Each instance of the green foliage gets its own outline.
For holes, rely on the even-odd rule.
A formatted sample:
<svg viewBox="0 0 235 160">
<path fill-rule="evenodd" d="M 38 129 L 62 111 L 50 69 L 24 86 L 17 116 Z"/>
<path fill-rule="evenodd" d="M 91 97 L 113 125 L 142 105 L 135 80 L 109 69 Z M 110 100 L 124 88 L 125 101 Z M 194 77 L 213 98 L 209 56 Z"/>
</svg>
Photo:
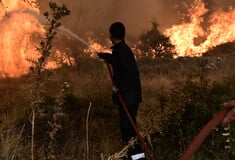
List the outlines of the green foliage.
<svg viewBox="0 0 235 160">
<path fill-rule="evenodd" d="M 160 33 L 159 29 L 158 28 L 158 23 L 155 21 L 153 21 L 152 24 L 152 28 L 145 33 L 140 36 L 140 40 L 138 46 L 137 44 L 137 49 L 139 49 L 141 53 L 142 52 L 140 56 L 143 57 L 156 57 L 160 58 L 164 57 L 168 57 L 168 58 L 173 56 L 173 51 L 172 53 L 174 46 L 169 42 L 169 38 Z"/>
<path fill-rule="evenodd" d="M 162 131 L 159 133 L 152 136 L 156 138 L 155 149 L 155 155 L 156 159 L 173 160 L 179 158 L 181 154 L 204 125 L 218 112 L 224 108 L 220 105 L 224 102 L 233 98 L 234 98 L 235 94 L 232 90 L 235 90 L 235 84 L 234 77 L 227 79 L 222 83 L 211 83 L 205 78 L 198 81 L 194 81 L 191 79 L 187 80 L 183 87 L 179 88 L 175 87 L 170 93 L 162 95 L 160 101 L 161 101 L 159 107 L 163 108 L 170 107 L 171 112 L 169 116 L 167 121 L 162 124 Z M 196 159 L 206 159 L 210 160 L 219 159 L 235 159 L 235 153 L 234 151 L 235 147 L 235 128 L 233 125 L 229 130 L 230 135 L 226 137 L 221 135 L 225 132 L 221 126 L 215 130 L 207 139 L 199 150 L 194 157 Z M 228 138 L 230 141 L 229 143 L 225 143 Z"/>
</svg>

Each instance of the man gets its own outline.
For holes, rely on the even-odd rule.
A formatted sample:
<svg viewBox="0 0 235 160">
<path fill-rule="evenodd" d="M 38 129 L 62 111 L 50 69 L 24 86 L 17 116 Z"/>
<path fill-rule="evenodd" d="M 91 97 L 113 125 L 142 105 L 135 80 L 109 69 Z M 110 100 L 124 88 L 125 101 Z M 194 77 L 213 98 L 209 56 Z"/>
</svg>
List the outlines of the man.
<svg viewBox="0 0 235 160">
<path fill-rule="evenodd" d="M 136 118 L 139 104 L 142 100 L 141 89 L 141 85 L 139 73 L 135 59 L 132 51 L 129 46 L 125 42 L 125 26 L 120 22 L 115 22 L 110 26 L 109 30 L 110 34 L 110 38 L 113 45 L 111 48 L 112 50 L 112 54 L 106 53 L 98 53 L 99 58 L 104 59 L 112 65 L 113 76 L 116 86 L 113 90 L 114 91 L 112 97 L 114 104 L 119 105 L 120 126 L 121 132 L 121 137 L 124 144 L 127 144 L 131 138 L 137 136 L 125 113 L 120 103 L 116 93 L 119 92 L 122 96 L 124 100 L 128 110 L 134 122 L 136 123 Z"/>
</svg>

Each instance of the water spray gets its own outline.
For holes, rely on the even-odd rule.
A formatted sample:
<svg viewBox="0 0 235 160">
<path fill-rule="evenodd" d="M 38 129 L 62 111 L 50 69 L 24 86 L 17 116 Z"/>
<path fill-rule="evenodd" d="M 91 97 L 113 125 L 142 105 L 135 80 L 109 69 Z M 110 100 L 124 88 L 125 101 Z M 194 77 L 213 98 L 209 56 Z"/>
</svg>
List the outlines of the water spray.
<svg viewBox="0 0 235 160">
<path fill-rule="evenodd" d="M 84 44 L 89 48 L 95 51 L 96 52 L 97 52 L 95 48 L 91 47 L 92 46 L 88 44 L 90 43 L 88 43 L 77 35 L 67 28 L 66 28 L 62 26 L 60 26 L 59 29 L 64 32 L 71 36 L 80 41 Z"/>
<path fill-rule="evenodd" d="M 27 14 L 31 15 L 35 17 L 40 21 L 38 22 L 44 23 L 48 23 L 48 20 L 45 18 L 46 17 L 36 12 L 29 9 L 24 9 L 26 10 L 17 10 L 10 12 L 8 12 L 8 15 L 9 17 L 14 14 Z M 78 40 L 84 44 L 90 49 L 97 53 L 98 53 L 96 49 L 93 47 L 87 42 L 81 38 L 76 34 L 69 29 L 63 26 L 60 26 L 58 29 L 63 32 Z M 2 22 L 1 20 L 0 23 Z"/>
</svg>

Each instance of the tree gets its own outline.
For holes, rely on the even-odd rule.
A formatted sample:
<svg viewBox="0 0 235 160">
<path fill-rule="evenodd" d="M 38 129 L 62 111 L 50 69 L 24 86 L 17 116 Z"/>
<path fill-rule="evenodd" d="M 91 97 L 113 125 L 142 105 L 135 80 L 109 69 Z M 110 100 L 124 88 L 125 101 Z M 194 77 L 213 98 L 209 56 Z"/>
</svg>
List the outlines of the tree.
<svg viewBox="0 0 235 160">
<path fill-rule="evenodd" d="M 137 46 L 137 48 L 141 53 L 141 57 L 146 56 L 150 57 L 149 56 L 154 58 L 173 57 L 174 53 L 173 51 L 174 47 L 169 41 L 169 37 L 167 37 L 160 33 L 160 32 L 158 29 L 159 24 L 155 21 L 152 21 L 152 28 L 140 36 L 140 40 Z"/>
<path fill-rule="evenodd" d="M 67 16 L 71 13 L 70 12 L 64 5 L 60 6 L 59 6 L 54 2 L 49 2 L 50 12 L 45 12 L 44 15 L 47 20 L 46 31 L 45 35 L 46 34 L 44 39 L 40 41 L 40 46 L 35 48 L 40 52 L 40 56 L 39 58 L 35 60 L 33 59 L 29 60 L 34 65 L 30 67 L 31 75 L 32 73 L 31 85 L 28 86 L 27 91 L 29 93 L 27 98 L 29 99 L 31 107 L 32 112 L 31 119 L 32 128 L 31 129 L 31 160 L 35 160 L 35 132 L 36 124 L 35 126 L 36 114 L 40 111 L 42 107 L 44 107 L 43 103 L 45 98 L 44 94 L 44 82 L 42 74 L 43 69 L 44 70 L 47 63 L 48 58 L 53 54 L 51 50 L 52 50 L 52 42 L 55 38 L 57 34 L 57 29 L 61 26 L 61 22 L 60 21 L 62 17 Z M 58 111 L 53 116 L 52 122 L 48 122 L 51 128 L 50 134 L 51 140 L 53 143 L 55 135 L 57 131 L 60 127 L 57 123 L 58 120 L 61 116 L 61 102 L 63 98 L 63 94 L 60 94 L 56 103 L 56 104 L 60 104 L 58 106 L 54 105 L 53 107 L 54 111 Z M 45 158 L 49 159 L 47 160 L 56 159 L 52 145 L 53 144 L 49 144 L 50 150 L 51 154 Z"/>
</svg>

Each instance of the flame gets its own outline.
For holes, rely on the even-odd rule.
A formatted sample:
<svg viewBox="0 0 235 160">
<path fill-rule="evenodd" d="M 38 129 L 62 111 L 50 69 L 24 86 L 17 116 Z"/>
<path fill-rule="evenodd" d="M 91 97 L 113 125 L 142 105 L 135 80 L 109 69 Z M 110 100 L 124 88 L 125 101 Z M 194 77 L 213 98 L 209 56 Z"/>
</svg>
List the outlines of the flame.
<svg viewBox="0 0 235 160">
<path fill-rule="evenodd" d="M 0 41 L 0 78 L 5 77 L 16 77 L 29 73 L 29 67 L 33 64 L 26 59 L 38 59 L 39 54 L 35 47 L 38 44 L 34 44 L 33 37 L 36 32 L 39 36 L 44 34 L 45 30 L 39 20 L 41 18 L 34 15 L 40 15 L 40 11 L 37 7 L 33 7 L 21 0 L 0 0 L 0 36 L 2 37 Z M 204 16 L 208 13 L 209 9 L 208 10 L 202 0 L 195 0 L 191 7 L 188 10 L 189 21 L 176 25 L 174 25 L 164 31 L 164 35 L 170 37 L 170 42 L 174 45 L 177 56 L 200 56 L 211 48 L 218 45 L 228 42 L 233 42 L 235 39 L 235 9 L 231 8 L 227 11 L 219 10 L 209 15 L 208 22 L 210 24 L 206 29 L 201 26 L 205 20 Z M 95 57 L 97 52 L 111 52 L 111 50 L 104 46 L 90 39 L 89 42 L 91 48 L 83 50 L 87 53 L 91 53 L 91 57 Z M 48 64 L 47 68 L 56 68 L 60 66 L 57 63 L 50 61 Z M 62 56 L 64 62 L 72 60 L 63 57 L 66 53 L 61 53 L 56 51 L 57 56 L 61 58 Z M 196 44 L 198 39 L 201 39 L 200 43 Z M 25 0 L 28 2 L 31 0 Z"/>
<path fill-rule="evenodd" d="M 169 28 L 164 31 L 164 35 L 170 37 L 170 41 L 175 47 L 175 51 L 177 54 L 177 56 L 200 56 L 211 48 L 224 43 L 231 42 L 235 40 L 235 9 L 230 8 L 230 10 L 226 12 L 221 10 L 217 11 L 210 15 L 209 20 L 210 26 L 206 30 L 202 28 L 201 24 L 204 22 L 203 16 L 210 10 L 206 8 L 204 3 L 200 0 L 195 0 L 192 6 L 189 10 L 190 20 L 189 22 L 184 22 L 178 25 L 174 25 L 170 28 Z M 195 40 L 198 38 L 204 39 L 204 41 L 197 46 Z"/>
<path fill-rule="evenodd" d="M 90 57 L 96 57 L 96 53 L 99 52 L 110 53 L 112 52 L 111 49 L 107 49 L 107 46 L 104 46 L 97 42 L 93 39 L 92 38 L 88 38 L 89 42 L 88 42 L 90 47 L 88 49 L 84 49 L 84 52 L 90 54 Z"/>
<path fill-rule="evenodd" d="M 36 58 L 37 53 L 35 48 L 32 43 L 31 39 L 31 35 L 36 32 L 43 33 L 44 31 L 42 27 L 36 18 L 30 14 L 27 13 L 26 10 L 31 10 L 31 11 L 39 13 L 39 10 L 35 8 L 33 9 L 28 7 L 26 4 L 19 0 L 9 1 L 11 0 L 6 0 L 1 3 L 2 7 L 1 8 L 2 17 L 0 17 L 0 36 L 3 37 L 0 41 L 0 77 L 17 77 L 23 74 L 28 73 L 28 69 L 32 64 L 25 59 L 31 59 Z"/>
<path fill-rule="evenodd" d="M 35 46 L 39 44 L 32 39 L 37 39 L 41 37 L 45 34 L 45 30 L 42 25 L 40 21 L 42 21 L 40 16 L 40 12 L 37 7 L 33 7 L 29 4 L 37 1 L 31 0 L 32 1 L 27 0 L 27 3 L 20 0 L 2 0 L 0 3 L 0 36 L 3 37 L 0 41 L 0 78 L 11 77 L 18 77 L 24 74 L 29 73 L 29 67 L 33 65 L 29 60 L 36 60 L 40 55 Z M 54 69 L 60 66 L 54 61 L 47 61 L 46 68 Z M 56 56 L 60 57 L 63 54 L 58 51 L 55 51 Z"/>
</svg>

